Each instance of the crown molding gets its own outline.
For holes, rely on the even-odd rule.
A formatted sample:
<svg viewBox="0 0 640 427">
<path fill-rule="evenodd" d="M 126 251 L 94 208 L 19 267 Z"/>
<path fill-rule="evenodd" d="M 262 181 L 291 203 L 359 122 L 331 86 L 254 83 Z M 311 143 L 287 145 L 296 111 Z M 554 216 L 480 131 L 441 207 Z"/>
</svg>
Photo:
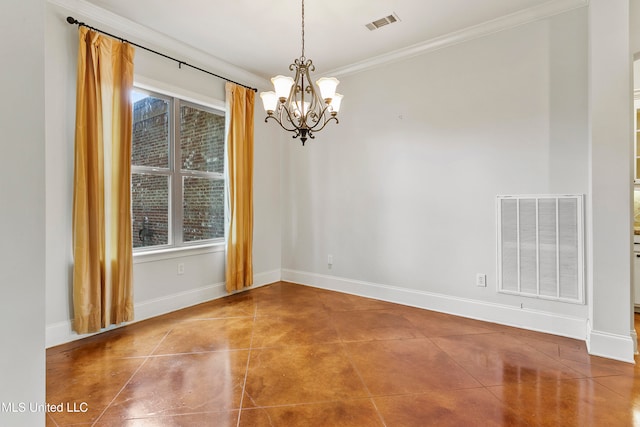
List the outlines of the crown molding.
<svg viewBox="0 0 640 427">
<path fill-rule="evenodd" d="M 156 31 L 82 0 L 47 0 L 47 2 L 67 10 L 71 13 L 79 15 L 74 17 L 79 20 L 88 20 L 87 24 L 98 27 L 102 25 L 137 43 L 174 55 L 188 58 L 190 62 L 196 62 L 234 80 L 260 88 L 270 87 L 269 81 L 263 78 L 208 54 Z M 394 51 L 329 71 L 325 74 L 339 77 L 360 72 L 471 40 L 588 5 L 589 0 L 551 0 L 543 4 L 435 38 L 431 39 Z"/>
<path fill-rule="evenodd" d="M 575 9 L 587 6 L 590 0 L 552 0 L 543 4 L 495 19 L 442 36 L 431 39 L 388 53 L 371 58 L 329 71 L 324 74 L 340 77 L 364 71 L 384 65 L 413 57 L 418 55 L 482 37 L 508 29 L 539 20 Z"/>
<path fill-rule="evenodd" d="M 203 68 L 208 68 L 219 74 L 244 84 L 260 88 L 269 86 L 269 82 L 262 77 L 254 74 L 175 39 L 101 8 L 84 0 L 47 0 L 47 3 L 57 6 L 66 10 L 79 21 L 85 21 L 89 25 L 115 33 L 124 38 L 174 57 L 185 58 L 185 62 L 196 63 Z M 63 25 L 69 25 L 65 20 Z"/>
</svg>

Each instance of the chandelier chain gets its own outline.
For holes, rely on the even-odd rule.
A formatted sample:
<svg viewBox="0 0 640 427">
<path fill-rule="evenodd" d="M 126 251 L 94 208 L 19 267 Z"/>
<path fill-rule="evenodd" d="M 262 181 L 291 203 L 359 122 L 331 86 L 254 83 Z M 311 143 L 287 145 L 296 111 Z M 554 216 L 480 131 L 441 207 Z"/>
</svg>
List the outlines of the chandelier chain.
<svg viewBox="0 0 640 427">
<path fill-rule="evenodd" d="M 302 17 L 301 21 L 302 25 L 302 53 L 301 57 L 305 59 L 305 24 L 304 5 L 304 0 L 302 0 Z"/>
</svg>

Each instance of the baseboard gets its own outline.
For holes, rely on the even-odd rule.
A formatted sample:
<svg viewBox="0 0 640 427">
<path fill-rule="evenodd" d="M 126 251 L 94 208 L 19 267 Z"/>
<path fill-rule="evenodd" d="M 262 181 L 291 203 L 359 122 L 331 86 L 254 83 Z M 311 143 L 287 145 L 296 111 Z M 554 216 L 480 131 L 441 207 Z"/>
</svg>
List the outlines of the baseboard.
<svg viewBox="0 0 640 427">
<path fill-rule="evenodd" d="M 195 289 L 177 293 L 150 300 L 139 302 L 134 305 L 135 320 L 128 324 L 151 318 L 198 304 L 220 298 L 228 295 L 224 283 L 217 283 Z M 45 334 L 47 348 L 95 335 L 96 334 L 87 334 L 79 335 L 72 330 L 72 320 L 47 325 Z M 254 284 L 251 289 L 273 283 L 281 280 L 281 269 L 260 273 L 254 275 Z M 123 325 L 104 329 L 110 330 Z"/>
<path fill-rule="evenodd" d="M 509 306 L 410 289 L 391 286 L 305 272 L 282 269 L 282 280 L 295 283 L 396 303 L 451 314 L 459 316 L 558 335 L 582 340 L 586 340 L 586 319 L 554 313 Z"/>
<path fill-rule="evenodd" d="M 270 271 L 261 273 L 254 274 L 254 283 L 252 288 L 254 288 L 274 283 L 280 281 L 282 273 L 281 269 L 278 269 Z"/>
<path fill-rule="evenodd" d="M 623 335 L 618 335 L 590 329 L 588 332 L 588 336 L 586 341 L 589 354 L 594 355 L 630 363 L 635 363 L 634 356 L 635 350 L 634 341 L 631 335 L 627 336 Z"/>
</svg>

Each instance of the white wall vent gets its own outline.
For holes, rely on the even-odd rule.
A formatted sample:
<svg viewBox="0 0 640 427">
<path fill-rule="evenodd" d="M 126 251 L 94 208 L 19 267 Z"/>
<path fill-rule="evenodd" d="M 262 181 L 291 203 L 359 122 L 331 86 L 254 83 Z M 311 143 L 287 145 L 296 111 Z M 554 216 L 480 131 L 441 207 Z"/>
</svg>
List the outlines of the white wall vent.
<svg viewBox="0 0 640 427">
<path fill-rule="evenodd" d="M 384 26 L 400 21 L 396 13 L 392 13 L 392 14 L 376 20 L 365 25 L 370 31 L 372 31 Z"/>
<path fill-rule="evenodd" d="M 584 270 L 583 195 L 509 195 L 497 197 L 498 292 L 576 303 L 584 303 Z"/>
</svg>

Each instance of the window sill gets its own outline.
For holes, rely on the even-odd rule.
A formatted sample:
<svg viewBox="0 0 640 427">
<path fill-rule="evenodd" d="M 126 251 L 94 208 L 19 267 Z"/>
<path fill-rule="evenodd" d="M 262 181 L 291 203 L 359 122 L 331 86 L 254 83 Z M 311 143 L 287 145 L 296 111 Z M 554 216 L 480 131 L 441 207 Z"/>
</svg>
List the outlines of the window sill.
<svg viewBox="0 0 640 427">
<path fill-rule="evenodd" d="M 136 264 L 150 262 L 154 262 L 168 259 L 181 258 L 191 256 L 225 251 L 225 242 L 217 242 L 204 245 L 178 247 L 144 251 L 136 252 L 133 253 L 133 263 Z"/>
</svg>

